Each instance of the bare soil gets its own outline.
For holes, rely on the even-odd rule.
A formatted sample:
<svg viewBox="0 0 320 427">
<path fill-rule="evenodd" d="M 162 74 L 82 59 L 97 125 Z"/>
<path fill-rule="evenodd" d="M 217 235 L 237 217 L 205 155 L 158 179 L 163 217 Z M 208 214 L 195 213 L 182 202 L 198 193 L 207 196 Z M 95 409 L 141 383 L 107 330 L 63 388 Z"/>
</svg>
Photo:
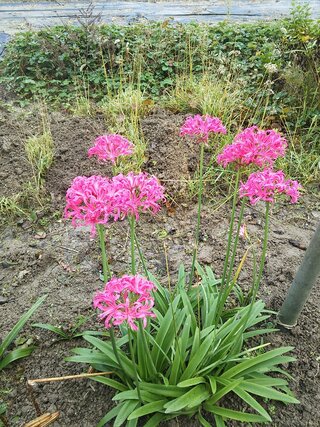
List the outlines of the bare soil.
<svg viewBox="0 0 320 427">
<path fill-rule="evenodd" d="M 27 379 L 67 375 L 84 372 L 86 367 L 64 361 L 71 348 L 84 345 L 81 339 L 59 342 L 54 334 L 32 327 L 33 322 L 49 323 L 70 330 L 79 320 L 88 317 L 81 329 L 103 328 L 98 322 L 92 309 L 92 295 L 103 285 L 99 278 L 101 268 L 97 242 L 86 228 L 75 229 L 61 219 L 65 192 L 75 175 L 106 174 L 110 173 L 107 167 L 87 158 L 86 153 L 94 137 L 107 130 L 102 118 L 76 118 L 63 113 L 53 113 L 50 119 L 55 148 L 55 158 L 46 180 L 46 188 L 51 197 L 51 212 L 43 217 L 40 209 L 36 221 L 21 220 L 3 225 L 1 229 L 0 258 L 0 314 L 1 336 L 5 335 L 24 312 L 42 295 L 47 294 L 47 299 L 20 335 L 38 346 L 31 356 L 14 364 L 0 374 L 0 397 L 8 406 L 8 426 L 20 426 L 36 417 L 35 399 L 43 412 L 61 411 L 55 426 L 68 427 L 93 427 L 112 405 L 113 391 L 88 379 L 50 383 L 35 386 L 32 397 L 26 386 Z M 196 219 L 196 207 L 187 197 L 187 180 L 195 173 L 198 147 L 180 140 L 178 132 L 184 117 L 159 110 L 143 120 L 142 127 L 148 146 L 146 170 L 158 176 L 166 186 L 175 203 L 163 208 L 156 217 L 145 216 L 138 224 L 138 234 L 151 271 L 166 284 L 167 278 L 165 251 L 168 255 L 170 275 L 173 283 L 180 262 L 190 266 L 194 227 Z M 320 288 L 316 286 L 301 316 L 298 326 L 289 332 L 280 331 L 265 338 L 272 346 L 291 345 L 295 347 L 293 354 L 298 360 L 287 368 L 293 379 L 289 384 L 301 403 L 297 405 L 267 404 L 273 415 L 272 427 L 318 427 L 320 423 L 320 383 L 318 358 L 320 354 Z M 305 195 L 297 205 L 279 205 L 274 208 L 272 215 L 268 256 L 260 296 L 271 310 L 278 309 L 302 259 L 309 241 L 320 219 L 320 199 L 314 195 Z M 25 158 L 24 145 L 26 137 L 40 131 L 40 122 L 37 114 L 0 111 L 0 159 L 1 195 L 12 195 L 19 191 L 28 180 L 32 180 L 32 173 Z M 201 240 L 199 259 L 202 264 L 211 265 L 219 276 L 223 262 L 230 207 L 220 195 L 214 203 L 207 200 L 203 209 Z M 111 262 L 113 272 L 117 275 L 127 272 L 129 256 L 127 223 L 114 224 L 110 230 Z M 260 238 L 263 228 L 263 213 L 261 207 L 254 208 L 247 206 L 245 220 L 252 240 Z M 240 284 L 245 290 L 250 277 L 250 258 L 246 267 L 241 273 Z M 169 425 L 198 426 L 195 420 L 179 419 Z M 239 260 L 249 245 L 249 241 L 242 241 L 239 250 Z"/>
</svg>

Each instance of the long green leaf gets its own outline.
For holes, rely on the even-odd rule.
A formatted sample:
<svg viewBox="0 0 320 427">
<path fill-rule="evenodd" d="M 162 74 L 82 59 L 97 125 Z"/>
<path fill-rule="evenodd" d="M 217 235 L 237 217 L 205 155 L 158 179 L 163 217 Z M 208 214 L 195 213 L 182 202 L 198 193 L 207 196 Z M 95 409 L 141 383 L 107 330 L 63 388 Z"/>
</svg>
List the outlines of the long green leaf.
<svg viewBox="0 0 320 427">
<path fill-rule="evenodd" d="M 67 334 L 60 328 L 50 324 L 38 323 L 32 324 L 33 327 L 35 327 L 50 331 L 58 335 L 63 339 L 68 339 L 71 337 Z"/>
<path fill-rule="evenodd" d="M 215 377 L 213 376 L 208 376 L 209 381 L 211 389 L 211 393 L 214 395 L 216 393 L 217 387 L 217 382 Z"/>
<path fill-rule="evenodd" d="M 163 411 L 164 409 L 164 404 L 168 401 L 166 400 L 161 400 L 153 402 L 152 402 L 140 407 L 133 411 L 131 415 L 129 415 L 128 420 L 130 420 L 144 416 L 150 414 L 157 412 Z"/>
<path fill-rule="evenodd" d="M 202 416 L 201 412 L 199 412 L 197 416 L 198 419 L 200 423 L 203 427 L 212 427 L 210 423 Z"/>
<path fill-rule="evenodd" d="M 197 321 L 194 312 L 194 310 L 190 302 L 190 299 L 185 290 L 186 289 L 181 288 L 180 290 L 180 294 L 182 298 L 184 306 L 184 307 L 189 315 L 191 316 L 191 324 L 193 332 L 195 330 L 197 326 Z"/>
<path fill-rule="evenodd" d="M 191 317 L 189 314 L 185 320 L 184 326 L 176 347 L 176 353 L 171 367 L 171 371 L 169 379 L 169 384 L 176 384 L 181 373 L 185 367 L 185 362 L 187 359 L 188 354 L 187 350 L 189 337 L 191 328 Z"/>
<path fill-rule="evenodd" d="M 210 412 L 220 416 L 224 418 L 228 418 L 234 420 L 244 422 L 266 422 L 266 419 L 260 415 L 251 414 L 233 410 L 213 405 L 204 404 L 204 409 Z"/>
<path fill-rule="evenodd" d="M 186 274 L 185 269 L 183 264 L 180 264 L 179 266 L 178 273 L 178 277 L 176 287 L 179 292 L 181 288 L 185 289 L 186 282 L 185 284 L 186 278 Z"/>
<path fill-rule="evenodd" d="M 225 427 L 225 424 L 223 418 L 219 415 L 214 415 L 214 418 L 216 423 L 216 427 Z"/>
<path fill-rule="evenodd" d="M 134 409 L 139 405 L 139 401 L 137 399 L 136 401 L 132 400 L 129 400 L 124 402 L 115 419 L 113 426 L 116 427 L 120 427 L 127 420 Z"/>
<path fill-rule="evenodd" d="M 204 385 L 201 384 L 196 386 L 181 396 L 165 404 L 164 406 L 166 409 L 165 413 L 175 413 L 180 411 L 185 408 L 191 408 L 199 404 L 207 399 L 210 395 L 207 389 Z"/>
<path fill-rule="evenodd" d="M 252 383 L 249 381 L 243 381 L 241 385 L 242 388 L 248 392 L 268 399 L 277 400 L 284 402 L 291 403 L 300 403 L 297 399 L 292 396 L 286 394 L 278 391 L 271 387 L 264 386 L 259 384 Z"/>
<path fill-rule="evenodd" d="M 139 324 L 139 335 L 141 335 L 142 345 L 143 350 L 145 354 L 145 359 L 146 367 L 148 375 L 152 377 L 156 377 L 157 375 L 157 371 L 153 362 L 153 360 L 151 356 L 150 344 L 147 340 L 148 335 L 143 327 L 142 321 L 140 319 Z"/>
<path fill-rule="evenodd" d="M 253 409 L 266 419 L 267 421 L 271 422 L 272 420 L 270 416 L 266 410 L 248 393 L 243 389 L 242 389 L 241 385 L 238 387 L 234 388 L 234 392 L 245 402 Z"/>
<path fill-rule="evenodd" d="M 155 339 L 158 345 L 153 347 L 152 352 L 152 357 L 155 366 L 158 371 L 161 371 L 162 369 L 165 358 L 162 353 L 163 352 L 167 354 L 175 338 L 175 333 L 179 331 L 182 323 L 185 319 L 185 313 L 180 310 L 175 309 L 173 304 L 172 309 L 170 306 L 162 322 Z M 163 350 L 161 351 L 159 350 L 159 346 Z M 174 320 L 173 317 L 173 312 L 174 314 Z"/>
<path fill-rule="evenodd" d="M 184 390 L 178 387 L 173 385 L 155 384 L 151 383 L 141 382 L 140 384 L 140 388 L 144 390 L 146 390 L 164 397 L 178 397 L 184 394 Z"/>
<path fill-rule="evenodd" d="M 144 347 L 143 342 L 141 331 L 139 329 L 139 331 L 136 335 L 134 340 L 136 344 L 137 364 L 137 370 L 140 377 L 146 380 L 148 376 L 148 367 L 147 363 L 146 356 L 147 355 Z"/>
<path fill-rule="evenodd" d="M 169 383 L 172 384 L 176 384 L 183 365 L 182 365 L 181 346 L 182 348 L 181 342 L 181 338 L 179 338 L 175 349 L 175 353 L 173 361 L 171 365 L 169 368 L 166 376 L 168 377 L 169 375 Z"/>
<path fill-rule="evenodd" d="M 97 427 L 105 427 L 108 422 L 112 419 L 116 417 L 123 404 L 124 403 L 120 403 L 120 404 L 111 409 L 99 422 L 97 425 Z"/>
<path fill-rule="evenodd" d="M 220 399 L 231 391 L 235 388 L 241 383 L 242 379 L 236 379 L 238 380 L 231 381 L 221 389 L 213 395 L 213 397 L 208 400 L 208 404 L 214 404 L 220 400 Z"/>
<path fill-rule="evenodd" d="M 249 378 L 248 380 L 251 383 L 260 385 L 265 386 L 275 387 L 280 386 L 285 386 L 288 384 L 287 380 L 280 378 L 275 378 L 262 374 L 257 374 L 254 376 Z"/>
<path fill-rule="evenodd" d="M 139 395 L 138 394 L 137 389 L 132 389 L 128 390 L 118 393 L 114 396 L 112 400 L 116 400 L 114 401 L 121 400 L 125 401 L 128 400 L 135 400 L 139 399 Z M 143 402 L 148 403 L 158 400 L 160 400 L 159 395 L 145 390 L 140 390 L 140 394 L 143 401 Z"/>
<path fill-rule="evenodd" d="M 205 383 L 206 381 L 204 377 L 195 377 L 193 378 L 179 382 L 177 385 L 179 387 L 183 388 L 187 388 L 198 384 Z"/>
<path fill-rule="evenodd" d="M 292 350 L 294 347 L 283 347 L 278 349 L 272 350 L 260 355 L 251 358 L 231 368 L 222 374 L 222 378 L 230 379 L 238 375 L 242 374 L 250 368 L 262 363 L 266 363 L 274 358 Z"/>
<path fill-rule="evenodd" d="M 12 329 L 3 340 L 0 345 L 0 358 L 2 357 L 5 351 L 12 342 L 13 342 L 20 331 L 24 326 L 29 319 L 44 301 L 46 299 L 47 295 L 45 295 L 40 298 L 37 301 L 19 320 Z"/>
<path fill-rule="evenodd" d="M 117 363 L 117 360 L 112 348 L 111 344 L 92 336 L 87 336 L 86 335 L 85 340 L 89 342 L 97 348 L 109 358 L 114 362 Z M 127 373 L 131 378 L 135 378 L 135 374 L 132 362 L 123 352 L 121 349 L 118 349 L 118 354 L 122 364 L 123 364 L 124 368 L 127 372 Z"/>
<path fill-rule="evenodd" d="M 204 360 L 204 359 L 210 350 L 212 346 L 215 339 L 215 331 L 214 331 L 208 335 L 202 343 L 198 349 L 196 353 L 190 360 L 187 367 L 181 376 L 180 381 L 182 381 L 191 378 L 196 372 L 198 368 Z"/>
<path fill-rule="evenodd" d="M 92 377 L 91 380 L 101 383 L 113 388 L 122 392 L 127 390 L 127 386 L 113 379 L 102 376 L 95 376 L 97 377 Z"/>
<path fill-rule="evenodd" d="M 138 422 L 138 419 L 134 419 L 134 420 L 127 421 L 126 426 L 127 427 L 136 427 Z"/>
<path fill-rule="evenodd" d="M 260 329 L 252 331 L 247 332 L 243 334 L 243 336 L 244 340 L 248 340 L 248 339 L 256 336 L 261 335 L 272 333 L 278 331 L 278 329 L 270 328 L 268 329 Z"/>
<path fill-rule="evenodd" d="M 167 418 L 165 414 L 159 413 L 155 413 L 144 425 L 144 427 L 157 427 L 160 423 L 162 421 L 166 419 Z"/>
<path fill-rule="evenodd" d="M 27 348 L 23 348 L 14 350 L 8 353 L 6 353 L 6 355 L 0 362 L 0 371 L 14 361 L 28 356 L 32 353 L 35 348 L 36 347 L 29 347 Z"/>
<path fill-rule="evenodd" d="M 76 355 L 65 357 L 65 361 L 71 362 L 82 363 L 86 363 L 92 365 L 98 364 L 99 365 L 104 366 L 103 371 L 113 370 L 118 368 L 118 365 L 114 358 L 111 359 L 104 354 L 99 351 L 91 349 L 85 348 L 75 348 L 70 351 Z"/>
</svg>

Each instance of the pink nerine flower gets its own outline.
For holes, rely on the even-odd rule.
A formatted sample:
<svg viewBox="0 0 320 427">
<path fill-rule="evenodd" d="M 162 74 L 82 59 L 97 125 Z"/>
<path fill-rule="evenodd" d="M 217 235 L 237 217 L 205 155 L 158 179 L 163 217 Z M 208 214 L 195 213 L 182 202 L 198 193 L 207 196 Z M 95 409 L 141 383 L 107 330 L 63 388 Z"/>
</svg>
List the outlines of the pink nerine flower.
<svg viewBox="0 0 320 427">
<path fill-rule="evenodd" d="M 209 133 L 221 133 L 226 134 L 226 129 L 223 125 L 220 119 L 215 117 L 211 117 L 207 115 L 205 116 L 200 116 L 199 114 L 192 117 L 188 117 L 183 125 L 180 130 L 180 136 L 188 135 L 196 138 L 197 142 L 202 143 L 208 143 Z"/>
<path fill-rule="evenodd" d="M 155 290 L 155 285 L 146 279 L 138 275 L 134 276 L 126 275 L 120 278 L 113 278 L 107 283 L 103 292 L 99 292 L 95 295 L 93 303 L 95 308 L 101 309 L 102 313 L 98 316 L 104 320 L 106 329 L 115 325 L 119 325 L 126 321 L 132 330 L 138 330 L 136 322 L 142 318 L 144 328 L 147 324 L 147 317 L 156 317 L 152 310 L 154 303 L 154 299 L 150 292 Z"/>
<path fill-rule="evenodd" d="M 257 126 L 253 126 L 244 130 L 236 136 L 233 143 L 226 146 L 222 152 L 217 158 L 218 163 L 223 165 L 225 167 L 230 163 L 235 162 L 240 165 L 254 164 L 260 167 L 267 166 L 272 166 L 275 160 L 279 157 L 284 156 L 287 145 L 287 140 L 274 130 L 260 130 Z"/>
<path fill-rule="evenodd" d="M 268 202 L 274 202 L 277 195 L 282 194 L 289 196 L 291 199 L 291 203 L 296 203 L 300 195 L 299 192 L 300 186 L 298 182 L 290 179 L 286 179 L 283 171 L 278 171 L 276 172 L 271 169 L 265 169 L 265 170 L 252 173 L 249 177 L 246 183 L 241 183 L 240 190 L 240 197 L 248 197 L 252 205 L 256 204 L 260 200 Z"/>
<path fill-rule="evenodd" d="M 96 155 L 99 160 L 105 161 L 110 160 L 114 164 L 117 157 L 122 156 L 133 154 L 134 146 L 130 141 L 120 135 L 116 134 L 110 134 L 108 135 L 103 135 L 96 138 L 94 142 L 94 146 L 88 150 L 88 156 L 90 157 Z"/>
<path fill-rule="evenodd" d="M 115 189 L 117 202 L 117 206 L 120 208 L 122 217 L 129 215 L 133 215 L 139 220 L 139 211 L 144 212 L 151 211 L 151 213 L 155 214 L 159 211 L 160 207 L 159 203 L 165 200 L 164 189 L 160 184 L 157 178 L 146 173 L 142 172 L 138 174 L 131 172 L 126 175 L 120 174 L 112 178 L 112 183 Z"/>
<path fill-rule="evenodd" d="M 115 192 L 113 187 L 108 178 L 99 176 L 92 176 L 88 177 L 82 176 L 78 176 L 73 181 L 71 187 L 67 190 L 66 197 L 66 206 L 64 212 L 64 218 L 72 218 L 72 224 L 75 226 L 80 226 L 87 225 L 91 226 L 91 233 L 95 234 L 95 224 L 106 224 L 111 218 L 115 220 L 119 219 L 121 213 L 115 202 Z"/>
</svg>

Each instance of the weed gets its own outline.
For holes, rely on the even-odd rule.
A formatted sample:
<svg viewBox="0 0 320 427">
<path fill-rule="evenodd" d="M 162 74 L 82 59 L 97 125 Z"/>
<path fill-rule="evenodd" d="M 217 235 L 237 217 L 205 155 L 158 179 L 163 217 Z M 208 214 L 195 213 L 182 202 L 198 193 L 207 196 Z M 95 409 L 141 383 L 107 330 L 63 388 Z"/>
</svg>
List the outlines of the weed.
<svg viewBox="0 0 320 427">
<path fill-rule="evenodd" d="M 85 117 L 94 115 L 94 110 L 90 101 L 87 97 L 83 96 L 79 96 L 81 97 L 77 97 L 76 102 L 71 108 L 72 113 L 76 116 L 81 117 Z"/>
<path fill-rule="evenodd" d="M 109 131 L 113 133 L 120 133 L 130 140 L 136 146 L 133 155 L 129 158 L 123 158 L 117 162 L 116 168 L 115 172 L 119 171 L 124 172 L 131 170 L 136 171 L 140 171 L 145 159 L 145 153 L 146 145 L 141 131 L 140 120 L 149 112 L 153 105 L 152 100 L 145 98 L 139 89 L 134 89 L 131 85 L 127 89 L 120 91 L 114 96 L 105 97 L 99 105 L 100 111 L 104 114 Z"/>
<path fill-rule="evenodd" d="M 194 76 L 184 76 L 177 78 L 176 83 L 174 88 L 168 92 L 163 101 L 164 106 L 175 112 L 195 113 L 206 114 L 221 118 L 224 124 L 228 124 L 238 118 L 243 108 L 242 106 L 243 100 L 241 88 L 237 82 L 231 81 L 225 81 L 207 73 L 205 73 L 198 78 Z"/>
<path fill-rule="evenodd" d="M 27 158 L 32 167 L 34 177 L 35 185 L 35 191 L 39 196 L 43 183 L 43 179 L 47 171 L 51 165 L 53 160 L 53 142 L 46 109 L 41 112 L 42 118 L 42 127 L 43 131 L 40 135 L 29 137 L 26 142 L 25 147 Z"/>
<path fill-rule="evenodd" d="M 3 339 L 0 344 L 0 371 L 9 366 L 13 362 L 18 359 L 26 357 L 30 355 L 34 349 L 34 347 L 19 348 L 12 350 L 7 350 L 17 337 L 22 328 L 23 328 L 29 319 L 40 306 L 44 301 L 46 299 L 46 295 L 38 299 L 28 311 L 23 314 L 19 320 L 9 332 Z"/>
<path fill-rule="evenodd" d="M 88 316 L 80 316 L 77 320 L 74 325 L 68 327 L 56 326 L 49 324 L 37 323 L 32 325 L 32 326 L 52 332 L 56 334 L 59 338 L 59 340 L 70 340 L 78 338 L 88 333 L 96 335 L 102 335 L 102 333 L 91 331 L 85 331 L 81 332 L 80 329 L 92 316 L 92 315 Z"/>
<path fill-rule="evenodd" d="M 25 210 L 21 207 L 21 197 L 20 193 L 10 197 L 0 197 L 0 219 L 10 217 L 14 217 L 26 214 Z"/>
</svg>

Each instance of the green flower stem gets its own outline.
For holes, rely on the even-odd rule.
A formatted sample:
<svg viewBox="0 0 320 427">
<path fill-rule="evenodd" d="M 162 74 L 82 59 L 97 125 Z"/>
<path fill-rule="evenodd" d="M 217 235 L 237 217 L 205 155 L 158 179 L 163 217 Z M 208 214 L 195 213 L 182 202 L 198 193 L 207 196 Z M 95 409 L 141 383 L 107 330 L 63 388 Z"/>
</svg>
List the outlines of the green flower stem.
<svg viewBox="0 0 320 427">
<path fill-rule="evenodd" d="M 136 273 L 136 269 L 135 250 L 135 218 L 136 217 L 132 216 L 130 218 L 129 216 L 130 232 L 130 237 L 131 257 L 131 271 L 132 275 L 135 275 Z"/>
<path fill-rule="evenodd" d="M 232 239 L 233 233 L 234 219 L 235 221 L 236 206 L 238 193 L 240 177 L 240 169 L 238 169 L 236 176 L 235 188 L 233 198 L 232 211 L 229 230 L 227 246 L 226 256 L 224 264 L 222 277 L 221 282 L 221 287 L 223 288 L 225 281 L 228 267 L 231 248 Z"/>
<path fill-rule="evenodd" d="M 265 222 L 263 246 L 258 275 L 257 279 L 254 281 L 252 289 L 250 291 L 248 296 L 251 296 L 251 300 L 247 314 L 241 330 L 239 331 L 238 336 L 241 337 L 243 333 L 246 329 L 248 320 L 250 317 L 259 287 L 262 275 L 264 269 L 264 265 L 266 257 L 267 246 L 268 240 L 269 230 L 270 208 L 270 204 L 268 201 L 266 204 Z M 255 279 L 256 276 L 256 260 L 254 256 L 254 269 L 253 273 Z"/>
<path fill-rule="evenodd" d="M 202 199 L 203 193 L 203 174 L 204 152 L 204 143 L 199 144 L 201 148 L 200 150 L 199 173 L 199 183 L 198 200 L 198 204 L 197 223 L 195 237 L 195 246 L 193 252 L 192 262 L 191 269 L 189 284 L 189 290 L 192 285 L 194 276 L 195 264 L 196 259 L 198 250 L 200 230 L 201 218 Z"/>
<path fill-rule="evenodd" d="M 235 284 L 233 279 L 231 282 L 231 276 L 233 271 L 235 258 L 236 256 L 237 248 L 239 240 L 240 230 L 244 213 L 245 203 L 244 199 L 242 199 L 241 207 L 239 215 L 238 223 L 234 242 L 230 264 L 226 279 L 225 284 L 223 289 L 221 289 L 222 295 L 221 301 L 219 303 L 219 310 L 221 315 L 222 308 L 226 301 L 231 291 Z"/>
<path fill-rule="evenodd" d="M 265 261 L 266 257 L 267 248 L 269 232 L 270 208 L 270 202 L 266 202 L 265 222 L 264 233 L 263 246 L 258 275 L 256 282 L 254 283 L 252 297 L 252 298 L 253 303 L 255 299 L 259 288 L 264 268 Z"/>
<path fill-rule="evenodd" d="M 257 274 L 257 259 L 255 251 L 253 249 L 253 262 L 252 281 L 252 285 L 246 297 L 245 298 L 245 303 L 248 304 L 252 299 L 252 297 L 255 286 Z"/>
<path fill-rule="evenodd" d="M 121 361 L 116 343 L 114 331 L 113 325 L 110 329 L 110 337 L 113 350 L 120 368 L 125 376 L 126 378 L 126 372 Z"/>
<path fill-rule="evenodd" d="M 134 351 L 132 343 L 132 334 L 129 326 L 128 328 L 128 336 L 129 346 L 131 357 L 131 359 L 133 364 L 135 376 L 137 391 L 140 404 L 142 404 L 141 394 L 140 389 L 138 375 L 136 363 L 134 355 Z"/>
<path fill-rule="evenodd" d="M 101 224 L 97 224 L 96 227 L 99 237 L 100 246 L 102 259 L 103 273 L 105 283 L 106 282 L 111 279 L 111 273 L 108 262 L 106 249 L 105 240 L 106 235 L 106 231 L 105 227 Z"/>
<path fill-rule="evenodd" d="M 221 280 L 221 286 L 219 294 L 217 303 L 216 310 L 215 322 L 217 323 L 221 315 L 225 301 L 225 296 L 228 285 L 226 285 L 226 278 L 228 270 L 230 254 L 231 252 L 231 245 L 232 241 L 234 224 L 236 211 L 236 206 L 239 186 L 240 176 L 240 169 L 238 169 L 236 176 L 235 188 L 234 190 L 231 216 L 229 229 L 227 247 L 226 254 L 223 268 L 223 272 Z M 241 224 L 239 220 L 238 225 L 238 229 L 236 238 L 236 242 L 238 242 L 239 232 Z M 234 258 L 236 248 L 234 248 L 232 258 Z M 232 270 L 232 266 L 230 264 L 229 274 Z M 242 206 L 244 209 L 244 204 Z"/>
<path fill-rule="evenodd" d="M 145 259 L 141 249 L 139 241 L 135 232 L 135 242 L 138 252 L 141 263 L 145 274 L 149 281 L 150 279 L 150 275 L 148 270 L 147 267 Z"/>
</svg>

